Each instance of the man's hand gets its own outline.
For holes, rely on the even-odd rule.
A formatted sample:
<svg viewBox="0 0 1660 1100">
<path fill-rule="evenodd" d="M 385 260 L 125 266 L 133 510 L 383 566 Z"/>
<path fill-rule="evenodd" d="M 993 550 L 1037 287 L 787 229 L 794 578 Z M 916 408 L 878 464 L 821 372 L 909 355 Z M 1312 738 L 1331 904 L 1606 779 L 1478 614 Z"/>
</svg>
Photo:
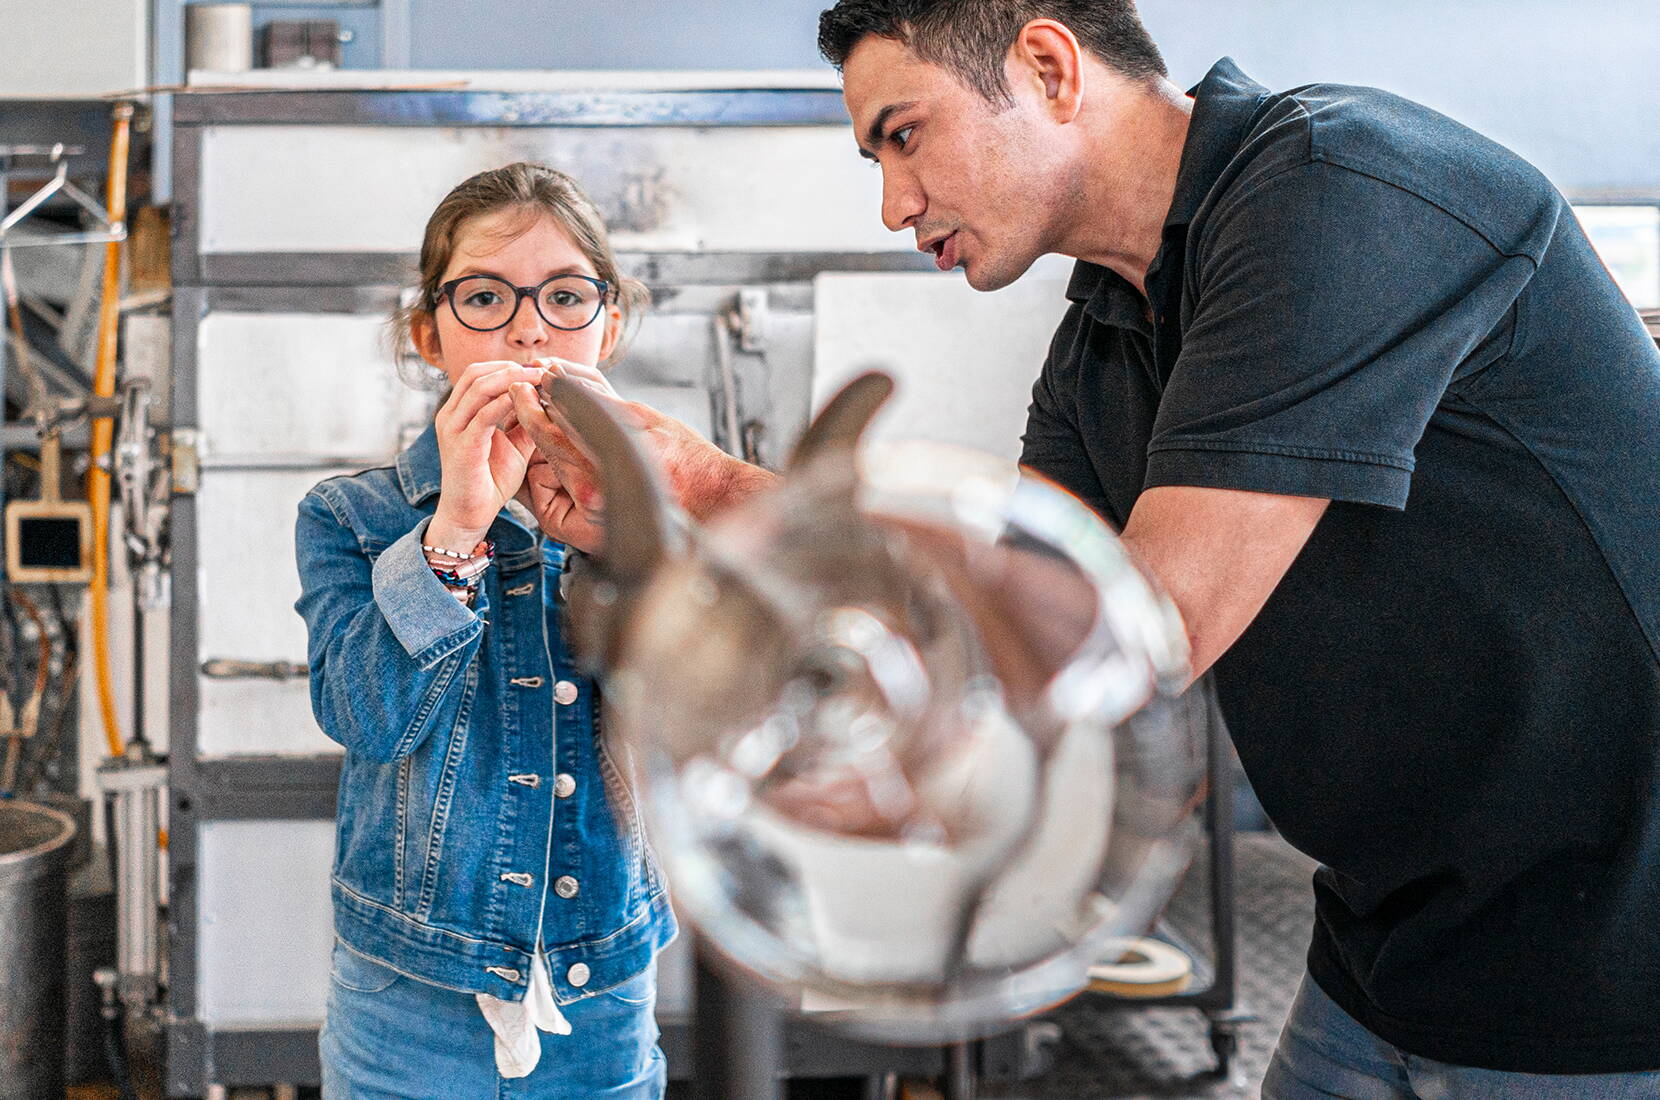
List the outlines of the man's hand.
<svg viewBox="0 0 1660 1100">
<path fill-rule="evenodd" d="M 648 458 L 655 460 L 678 504 L 695 519 L 702 521 L 729 504 L 773 484 L 775 476 L 725 453 L 682 423 L 643 404 L 623 400 L 597 369 L 559 361 L 550 367 L 587 386 L 635 438 Z M 567 426 L 547 413 L 534 386 L 522 382 L 510 390 L 515 415 L 543 458 L 541 471 L 534 464 L 525 477 L 531 506 L 548 535 L 584 550 L 595 550 L 603 539 L 603 490 L 593 458 L 570 433 Z"/>
<path fill-rule="evenodd" d="M 1330 502 L 1324 499 L 1195 487 L 1159 487 L 1144 491 L 1135 505 L 1121 538 L 1140 562 L 1154 574 L 1180 610 L 1189 637 L 1193 678 L 1202 675 L 1244 632 L 1301 551 Z"/>
<path fill-rule="evenodd" d="M 593 552 L 603 545 L 603 516 L 598 509 L 600 501 L 596 494 L 584 494 L 590 504 L 581 507 L 565 488 L 541 452 L 533 449 L 520 499 L 531 510 L 542 530 L 555 539 L 584 552 Z"/>
</svg>

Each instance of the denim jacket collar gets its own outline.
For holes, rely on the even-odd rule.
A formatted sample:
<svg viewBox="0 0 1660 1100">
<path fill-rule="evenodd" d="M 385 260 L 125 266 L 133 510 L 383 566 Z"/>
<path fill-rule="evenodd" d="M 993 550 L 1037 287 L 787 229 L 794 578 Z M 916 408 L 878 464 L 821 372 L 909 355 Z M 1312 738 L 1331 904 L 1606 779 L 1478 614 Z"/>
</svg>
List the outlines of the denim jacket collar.
<svg viewBox="0 0 1660 1100">
<path fill-rule="evenodd" d="M 441 464 L 434 425 L 429 424 L 415 442 L 397 456 L 396 465 L 399 484 L 408 502 L 417 508 L 440 492 L 441 484 Z"/>
</svg>

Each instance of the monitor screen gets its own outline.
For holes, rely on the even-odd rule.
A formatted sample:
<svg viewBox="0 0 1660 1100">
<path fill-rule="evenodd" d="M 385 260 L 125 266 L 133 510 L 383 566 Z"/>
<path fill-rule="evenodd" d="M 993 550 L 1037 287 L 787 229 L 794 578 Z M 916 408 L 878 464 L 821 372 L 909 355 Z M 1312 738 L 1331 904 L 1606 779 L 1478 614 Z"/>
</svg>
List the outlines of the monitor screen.
<svg viewBox="0 0 1660 1100">
<path fill-rule="evenodd" d="M 81 567 L 81 521 L 74 517 L 48 516 L 25 516 L 18 519 L 18 562 L 26 568 L 61 569 L 77 569 Z"/>
</svg>

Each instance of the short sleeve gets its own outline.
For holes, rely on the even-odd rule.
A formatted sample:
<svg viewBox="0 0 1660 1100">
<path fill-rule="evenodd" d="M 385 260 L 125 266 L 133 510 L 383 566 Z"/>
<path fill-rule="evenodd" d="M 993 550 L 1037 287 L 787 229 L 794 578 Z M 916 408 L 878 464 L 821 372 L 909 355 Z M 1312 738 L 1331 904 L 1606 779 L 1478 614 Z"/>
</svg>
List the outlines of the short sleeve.
<svg viewBox="0 0 1660 1100">
<path fill-rule="evenodd" d="M 1061 380 L 1059 376 L 1068 362 L 1067 353 L 1081 324 L 1082 306 L 1074 302 L 1054 335 L 1043 369 L 1034 385 L 1022 442 L 1021 464 L 1051 480 L 1070 487 L 1085 472 L 1076 468 L 1086 462 L 1084 448 L 1073 416 L 1066 411 L 1060 392 Z"/>
<path fill-rule="evenodd" d="M 1075 302 L 1066 314 L 1053 337 L 1043 369 L 1035 383 L 1022 440 L 1021 465 L 1076 496 L 1105 519 L 1112 523 L 1112 512 L 1078 423 L 1078 357 L 1075 345 L 1086 328 L 1084 306 Z"/>
<path fill-rule="evenodd" d="M 1240 489 L 1402 507 L 1407 502 L 1416 446 L 1459 365 L 1503 322 L 1534 270 L 1531 259 L 1504 254 L 1462 221 L 1418 195 L 1346 167 L 1318 161 L 1289 169 L 1216 206 L 1190 244 L 1187 299 L 1192 302 L 1180 352 L 1161 399 L 1149 448 L 1145 487 L 1179 485 Z"/>
</svg>

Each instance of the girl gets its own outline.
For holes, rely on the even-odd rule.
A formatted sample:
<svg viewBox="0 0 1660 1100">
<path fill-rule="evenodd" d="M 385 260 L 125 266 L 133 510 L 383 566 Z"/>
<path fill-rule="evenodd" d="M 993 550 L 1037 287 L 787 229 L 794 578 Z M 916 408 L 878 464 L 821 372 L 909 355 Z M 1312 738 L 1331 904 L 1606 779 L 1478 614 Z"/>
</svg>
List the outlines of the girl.
<svg viewBox="0 0 1660 1100">
<path fill-rule="evenodd" d="M 333 890 L 336 939 L 321 1055 L 327 1100 L 367 1097 L 661 1097 L 665 1074 L 654 1021 L 654 956 L 674 934 L 674 922 L 622 777 L 595 737 L 596 689 L 575 668 L 561 631 L 559 589 L 567 546 L 544 538 L 534 517 L 566 514 L 571 503 L 512 412 L 556 356 L 570 372 L 594 379 L 645 298 L 643 286 L 620 275 L 599 214 L 571 178 L 545 166 L 521 163 L 478 174 L 452 190 L 429 219 L 421 252 L 419 300 L 396 319 L 422 357 L 445 374 L 453 387 L 431 427 L 389 467 L 324 481 L 301 504 L 297 540 L 314 712 L 324 732 L 344 745 Z"/>
</svg>

